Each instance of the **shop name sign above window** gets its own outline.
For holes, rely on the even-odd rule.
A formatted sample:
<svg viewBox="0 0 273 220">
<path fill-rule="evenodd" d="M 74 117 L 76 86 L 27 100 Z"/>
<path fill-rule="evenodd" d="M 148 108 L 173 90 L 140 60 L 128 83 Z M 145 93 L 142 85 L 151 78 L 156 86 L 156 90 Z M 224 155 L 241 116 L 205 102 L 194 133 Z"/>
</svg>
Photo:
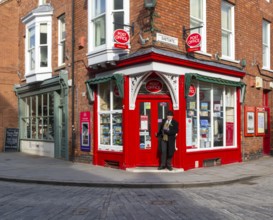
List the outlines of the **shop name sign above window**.
<svg viewBox="0 0 273 220">
<path fill-rule="evenodd" d="M 186 41 L 187 47 L 188 45 L 187 52 L 189 52 L 200 51 L 201 49 L 200 45 L 201 43 L 201 35 L 198 33 L 195 33 L 191 34 L 187 37 Z"/>
<path fill-rule="evenodd" d="M 130 38 L 129 34 L 124 30 L 122 29 L 118 29 L 114 31 L 114 38 L 116 42 L 114 45 L 114 47 L 122 49 L 128 49 L 128 43 L 130 39 Z"/>
<path fill-rule="evenodd" d="M 153 79 L 154 80 L 150 80 L 147 82 L 145 87 L 147 91 L 153 93 L 157 93 L 161 91 L 163 87 L 163 85 L 160 81 Z"/>
</svg>

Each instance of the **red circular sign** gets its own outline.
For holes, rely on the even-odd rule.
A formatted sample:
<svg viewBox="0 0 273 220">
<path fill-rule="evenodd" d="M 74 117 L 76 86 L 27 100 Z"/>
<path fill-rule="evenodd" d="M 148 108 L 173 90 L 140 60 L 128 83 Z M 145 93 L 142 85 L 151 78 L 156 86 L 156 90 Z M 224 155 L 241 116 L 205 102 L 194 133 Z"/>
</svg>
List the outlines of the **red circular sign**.
<svg viewBox="0 0 273 220">
<path fill-rule="evenodd" d="M 117 86 L 115 86 L 114 89 L 114 95 L 118 97 L 120 96 L 119 91 Z"/>
<path fill-rule="evenodd" d="M 191 34 L 188 36 L 186 40 L 186 44 L 190 47 L 196 47 L 200 45 L 201 43 L 201 35 L 198 33 L 194 33 L 192 34 Z"/>
<path fill-rule="evenodd" d="M 154 79 L 149 81 L 145 84 L 147 85 L 145 86 L 147 91 L 154 93 L 160 92 L 162 90 L 163 86 L 163 84 L 159 81 Z"/>
<path fill-rule="evenodd" d="M 196 93 L 196 89 L 194 85 L 190 85 L 189 92 L 188 96 L 191 97 L 193 97 Z"/>
<path fill-rule="evenodd" d="M 126 44 L 129 40 L 130 37 L 128 33 L 122 29 L 119 29 L 115 30 L 114 34 L 114 38 L 117 43 Z"/>
</svg>

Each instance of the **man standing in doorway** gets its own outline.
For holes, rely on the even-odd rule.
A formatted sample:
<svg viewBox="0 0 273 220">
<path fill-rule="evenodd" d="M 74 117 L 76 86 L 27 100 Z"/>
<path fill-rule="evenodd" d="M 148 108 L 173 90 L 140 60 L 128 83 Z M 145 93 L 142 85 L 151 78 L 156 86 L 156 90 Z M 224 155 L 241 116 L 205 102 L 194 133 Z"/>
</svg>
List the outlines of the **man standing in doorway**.
<svg viewBox="0 0 273 220">
<path fill-rule="evenodd" d="M 169 171 L 173 171 L 172 164 L 172 158 L 174 154 L 175 150 L 175 144 L 176 136 L 178 132 L 178 123 L 177 121 L 173 119 L 173 112 L 168 110 L 167 114 L 167 118 L 163 120 L 160 126 L 159 131 L 156 136 L 160 138 L 159 142 L 161 154 L 161 161 L 160 165 L 158 169 L 161 170 L 166 168 L 166 166 Z"/>
</svg>

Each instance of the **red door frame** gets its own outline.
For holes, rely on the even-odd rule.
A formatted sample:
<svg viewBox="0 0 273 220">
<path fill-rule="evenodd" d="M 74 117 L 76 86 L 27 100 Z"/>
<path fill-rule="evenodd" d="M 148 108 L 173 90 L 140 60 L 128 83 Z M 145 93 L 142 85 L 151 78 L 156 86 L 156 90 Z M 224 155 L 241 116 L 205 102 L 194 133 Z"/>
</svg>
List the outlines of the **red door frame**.
<svg viewBox="0 0 273 220">
<path fill-rule="evenodd" d="M 268 92 L 270 91 L 264 90 L 263 93 L 263 104 L 264 108 L 267 113 L 267 130 L 266 128 L 265 133 L 263 139 L 263 153 L 267 155 L 271 154 L 270 153 L 270 135 L 271 137 L 270 132 L 270 108 L 268 106 Z"/>
<path fill-rule="evenodd" d="M 158 152 L 158 140 L 155 135 L 155 134 L 158 130 L 158 112 L 157 107 L 159 102 L 168 102 L 169 104 L 169 109 L 173 110 L 172 109 L 172 101 L 170 96 L 164 95 L 138 95 L 136 102 L 135 117 L 134 117 L 137 122 L 135 127 L 133 129 L 132 127 L 132 132 L 135 132 L 137 138 L 134 146 L 136 155 L 135 165 L 138 166 L 159 166 L 159 158 L 160 154 Z M 150 102 L 151 104 L 151 134 L 150 132 L 151 138 L 151 150 L 146 150 L 140 149 L 139 132 L 140 132 L 139 128 L 140 124 L 140 117 L 139 106 L 141 102 Z"/>
</svg>

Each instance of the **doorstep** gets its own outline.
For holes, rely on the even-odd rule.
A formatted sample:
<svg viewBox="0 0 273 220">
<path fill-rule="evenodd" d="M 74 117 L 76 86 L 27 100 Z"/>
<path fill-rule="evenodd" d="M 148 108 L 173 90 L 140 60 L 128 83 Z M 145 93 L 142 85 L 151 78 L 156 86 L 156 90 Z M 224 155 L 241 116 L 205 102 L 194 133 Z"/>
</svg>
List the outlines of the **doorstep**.
<svg viewBox="0 0 273 220">
<path fill-rule="evenodd" d="M 171 170 L 170 172 L 167 168 L 163 170 L 158 170 L 158 167 L 136 167 L 132 168 L 126 168 L 126 171 L 136 173 L 177 173 L 184 172 L 184 169 L 180 168 L 173 168 L 172 172 Z"/>
</svg>

